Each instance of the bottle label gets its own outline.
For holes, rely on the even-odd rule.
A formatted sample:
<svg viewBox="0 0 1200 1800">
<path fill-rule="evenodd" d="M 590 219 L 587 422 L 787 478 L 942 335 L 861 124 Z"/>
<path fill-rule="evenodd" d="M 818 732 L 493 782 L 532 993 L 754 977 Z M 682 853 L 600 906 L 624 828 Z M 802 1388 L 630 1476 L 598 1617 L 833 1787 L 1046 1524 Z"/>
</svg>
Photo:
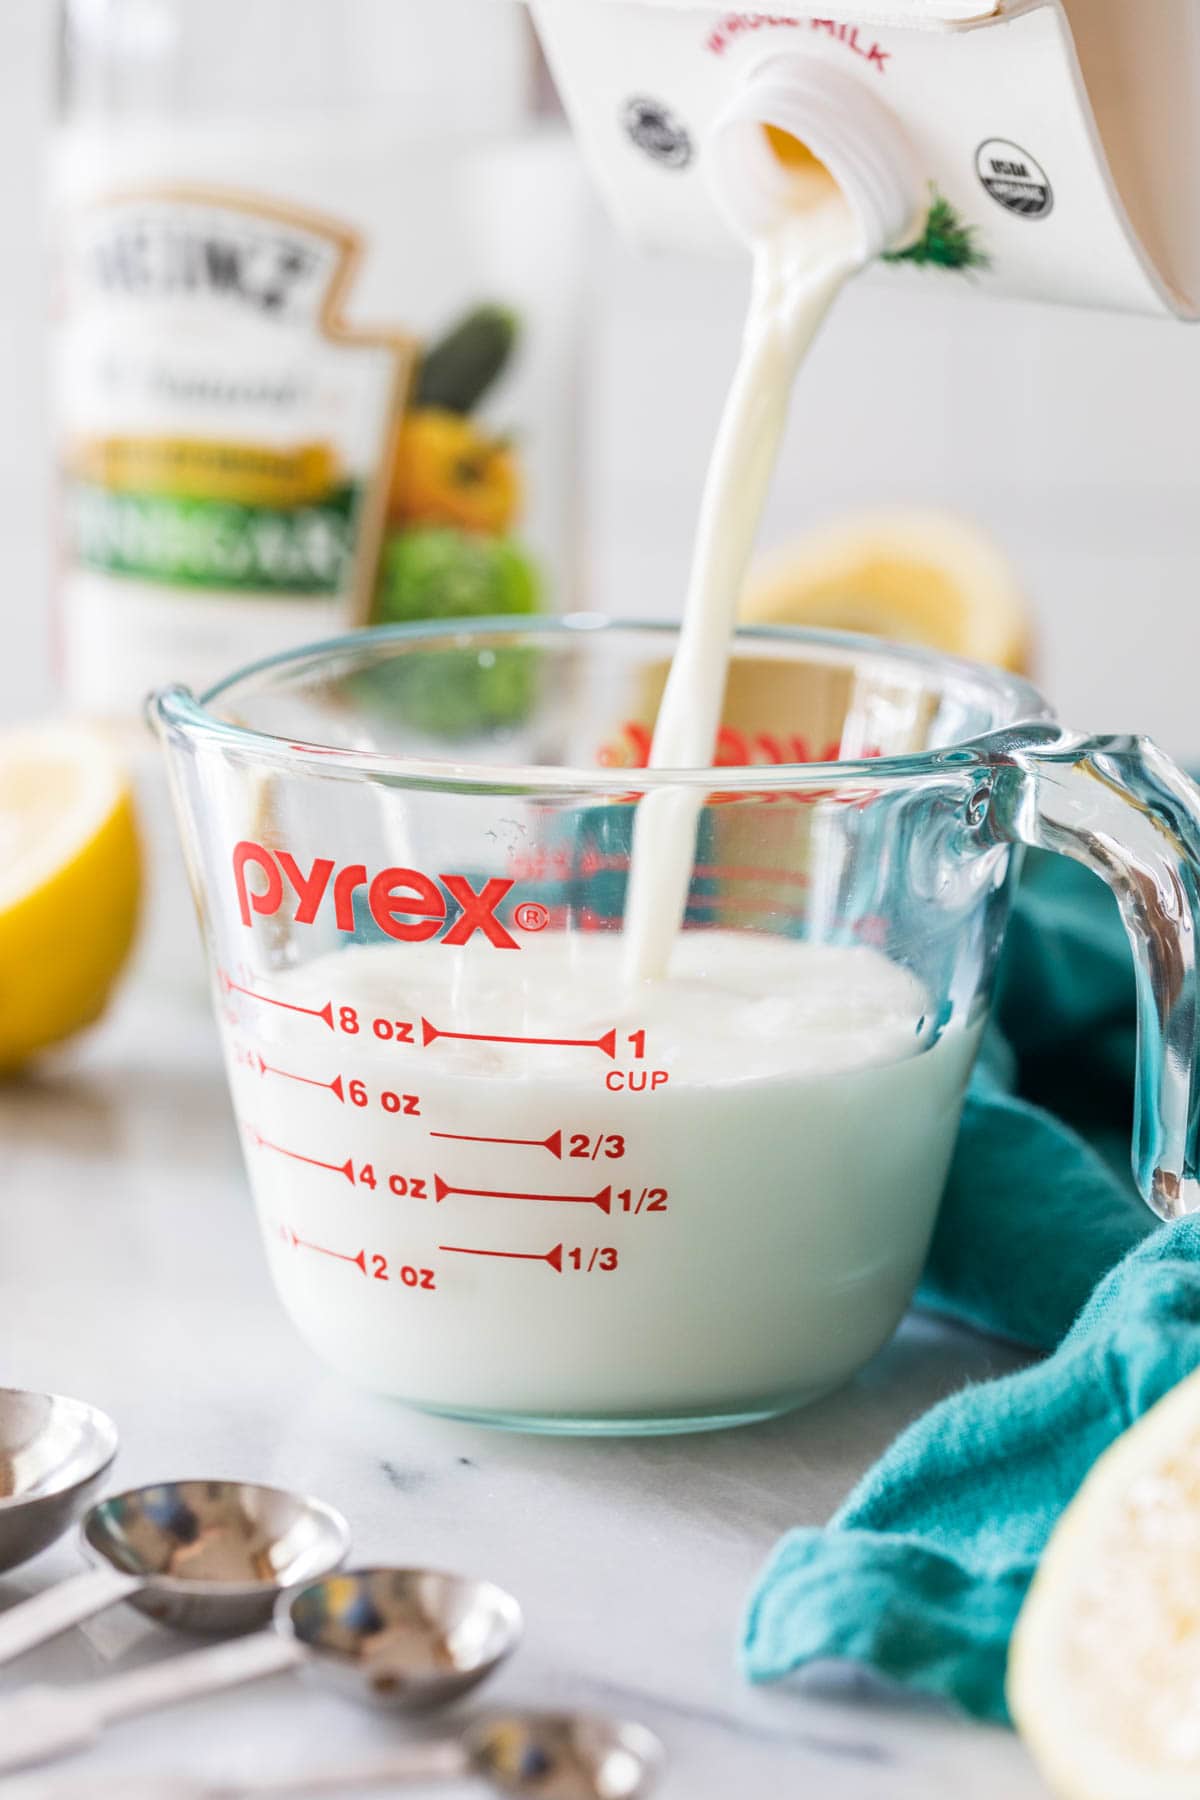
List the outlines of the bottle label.
<svg viewBox="0 0 1200 1800">
<path fill-rule="evenodd" d="M 59 238 L 62 293 L 57 416 L 65 561 L 60 634 L 65 683 L 72 700 L 90 711 L 127 712 L 153 687 L 176 679 L 204 689 L 246 662 L 365 623 L 532 610 L 545 592 L 540 555 L 529 549 L 523 466 L 530 454 L 529 411 L 538 390 L 511 382 L 520 321 L 513 307 L 471 297 L 469 268 L 440 283 L 431 308 L 428 267 L 413 270 L 432 330 L 428 336 L 362 324 L 357 277 L 388 307 L 401 297 L 414 250 L 388 237 L 388 221 L 377 220 L 367 265 L 363 235 L 338 220 L 220 187 L 134 188 L 90 191 L 68 214 Z"/>
<path fill-rule="evenodd" d="M 124 611 L 127 623 L 141 611 L 138 602 L 171 590 L 194 598 L 325 599 L 343 623 L 366 620 L 376 564 L 396 422 L 411 378 L 416 343 L 398 331 L 371 332 L 349 326 L 342 310 L 362 248 L 356 233 L 334 221 L 234 194 L 178 189 L 125 192 L 92 201 L 72 217 L 62 243 L 63 328 L 59 364 L 59 436 L 67 559 L 74 573 L 132 584 Z M 94 602 L 96 582 L 84 580 L 83 604 Z"/>
</svg>

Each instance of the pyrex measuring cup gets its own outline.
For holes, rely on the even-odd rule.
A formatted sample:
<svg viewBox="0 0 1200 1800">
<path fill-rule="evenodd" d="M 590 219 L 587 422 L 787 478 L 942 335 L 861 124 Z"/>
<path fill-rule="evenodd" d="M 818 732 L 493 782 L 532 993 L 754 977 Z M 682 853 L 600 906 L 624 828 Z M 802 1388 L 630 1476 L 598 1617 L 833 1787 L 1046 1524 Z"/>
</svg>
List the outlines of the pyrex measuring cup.
<svg viewBox="0 0 1200 1800">
<path fill-rule="evenodd" d="M 1004 930 L 1017 844 L 1039 844 L 1085 861 L 1117 891 L 1137 961 L 1141 1021 L 1135 1171 L 1146 1200 L 1165 1218 L 1197 1206 L 1197 790 L 1149 742 L 1069 734 L 1030 687 L 1006 674 L 848 636 L 757 631 L 738 638 L 716 769 L 666 773 L 641 767 L 675 631 L 582 619 L 370 632 L 254 666 L 199 700 L 176 688 L 155 699 L 213 974 L 234 1102 L 272 1274 L 293 1321 L 323 1357 L 366 1384 L 438 1411 L 538 1429 L 656 1431 L 741 1422 L 803 1403 L 842 1382 L 885 1341 L 908 1303 L 926 1251 Z M 701 799 L 686 915 L 665 978 L 631 980 L 622 954 L 631 826 L 638 797 L 665 786 Z"/>
</svg>

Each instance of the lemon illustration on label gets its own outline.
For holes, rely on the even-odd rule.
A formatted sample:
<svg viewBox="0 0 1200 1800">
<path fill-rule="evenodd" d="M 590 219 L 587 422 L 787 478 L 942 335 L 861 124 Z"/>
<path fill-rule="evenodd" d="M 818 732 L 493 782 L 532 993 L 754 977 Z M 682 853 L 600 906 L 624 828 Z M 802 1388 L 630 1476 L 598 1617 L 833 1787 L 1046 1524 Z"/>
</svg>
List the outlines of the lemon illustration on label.
<svg viewBox="0 0 1200 1800">
<path fill-rule="evenodd" d="M 122 765 L 102 735 L 74 725 L 55 724 L 14 728 L 0 734 L 0 1075 L 19 1068 L 38 1052 L 73 1035 L 100 1015 L 131 947 L 135 933 L 140 885 L 140 858 L 132 798 Z"/>
<path fill-rule="evenodd" d="M 1067 1800 L 1187 1800 L 1200 1792 L 1200 1729 L 1195 1702 L 1200 1641 L 1200 1374 L 1193 1374 L 1148 1412 L 1098 1460 L 1050 1540 L 1018 1621 L 1010 1652 L 1007 1696 L 1012 1716 L 1053 1791 Z"/>
</svg>

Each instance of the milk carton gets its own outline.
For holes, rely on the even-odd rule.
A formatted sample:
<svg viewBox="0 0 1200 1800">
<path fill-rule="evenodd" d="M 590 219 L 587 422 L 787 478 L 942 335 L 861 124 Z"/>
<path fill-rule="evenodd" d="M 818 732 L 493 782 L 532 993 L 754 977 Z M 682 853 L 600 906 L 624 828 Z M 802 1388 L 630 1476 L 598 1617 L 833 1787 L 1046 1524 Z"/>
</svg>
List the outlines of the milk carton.
<svg viewBox="0 0 1200 1800">
<path fill-rule="evenodd" d="M 811 152 L 839 182 L 884 256 L 904 264 L 972 272 L 959 289 L 1191 319 L 1200 307 L 1200 11 L 1191 0 L 945 0 L 826 0 L 818 17 L 784 4 L 761 14 L 687 0 L 530 0 L 538 28 L 585 153 L 614 214 L 633 236 L 654 245 L 715 254 L 754 234 L 789 175 L 778 155 L 783 133 Z"/>
</svg>

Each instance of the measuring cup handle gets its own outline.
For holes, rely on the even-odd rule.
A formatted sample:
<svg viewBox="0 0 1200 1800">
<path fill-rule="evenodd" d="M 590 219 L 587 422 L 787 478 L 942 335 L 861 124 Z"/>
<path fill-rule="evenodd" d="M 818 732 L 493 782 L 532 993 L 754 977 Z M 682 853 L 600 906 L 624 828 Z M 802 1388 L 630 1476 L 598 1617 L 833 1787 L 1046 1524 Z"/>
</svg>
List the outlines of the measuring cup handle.
<svg viewBox="0 0 1200 1800">
<path fill-rule="evenodd" d="M 1064 743 L 1061 737 L 1045 746 L 1013 746 L 991 758 L 994 778 L 989 811 L 991 829 L 999 838 L 1065 854 L 1096 872 L 1113 890 L 1131 943 L 1136 973 L 1138 1028 L 1133 1168 L 1139 1190 L 1157 1215 L 1174 1220 L 1200 1207 L 1200 789 L 1150 740 L 1138 737 L 1074 738 Z"/>
<path fill-rule="evenodd" d="M 71 1577 L 0 1614 L 0 1666 L 77 1624 L 81 1623 L 137 1590 L 141 1584 L 138 1578 L 108 1567 L 97 1567 Z"/>
</svg>

